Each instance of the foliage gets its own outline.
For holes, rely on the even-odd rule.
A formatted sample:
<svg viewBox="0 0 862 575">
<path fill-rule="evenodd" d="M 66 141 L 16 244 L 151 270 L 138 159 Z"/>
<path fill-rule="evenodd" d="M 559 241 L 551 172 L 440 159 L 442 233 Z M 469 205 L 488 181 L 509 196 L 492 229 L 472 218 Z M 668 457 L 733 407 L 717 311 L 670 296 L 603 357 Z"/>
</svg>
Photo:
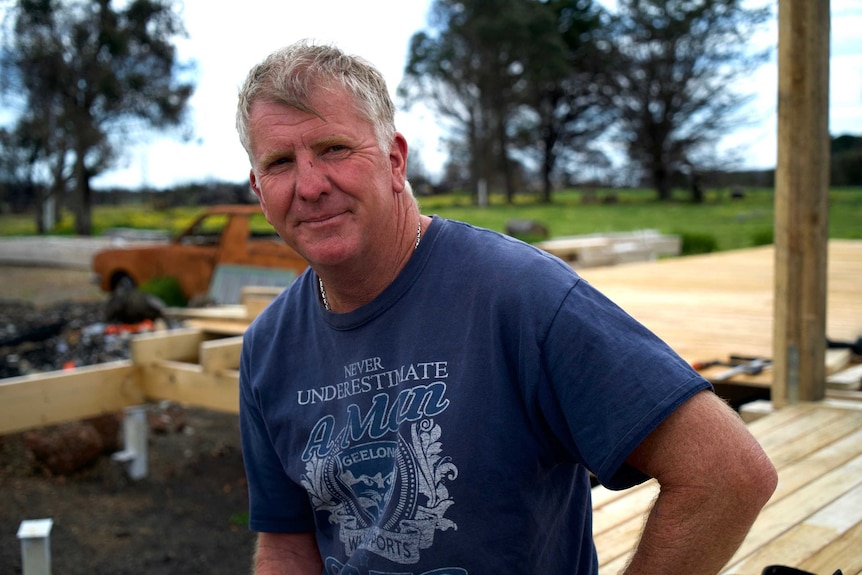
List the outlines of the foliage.
<svg viewBox="0 0 862 575">
<path fill-rule="evenodd" d="M 149 126 L 159 128 L 181 125 L 193 84 L 179 80 L 182 70 L 177 63 L 172 38 L 184 34 L 182 23 L 170 0 L 133 0 L 114 10 L 109 0 L 19 0 L 11 11 L 0 53 L 3 77 L 0 89 L 13 99 L 18 115 L 14 126 L 2 143 L 6 149 L 16 150 L 26 160 L 17 178 L 41 190 L 38 205 L 52 196 L 62 207 L 67 191 L 74 189 L 75 231 L 86 236 L 91 232 L 91 179 L 114 164 L 124 144 L 137 127 Z"/>
<path fill-rule="evenodd" d="M 489 208 L 471 206 L 469 194 L 455 194 L 422 198 L 420 202 L 423 213 L 441 215 L 503 232 L 507 220 L 514 218 L 543 222 L 551 237 L 610 232 L 620 232 L 649 229 L 671 234 L 710 234 L 717 240 L 717 251 L 753 247 L 765 228 L 771 229 L 774 221 L 774 195 L 772 189 L 749 189 L 742 200 L 731 200 L 729 189 L 708 190 L 702 205 L 685 201 L 686 192 L 679 190 L 668 202 L 658 202 L 649 190 L 596 190 L 594 195 L 600 200 L 584 204 L 585 193 L 577 190 L 557 192 L 551 205 L 542 205 L 530 196 L 517 196 L 514 205 L 505 205 L 503 197 L 493 196 Z M 837 188 L 830 191 L 829 238 L 862 239 L 862 228 L 858 223 L 862 218 L 862 188 Z M 617 203 L 604 203 L 601 199 L 614 197 Z"/>
<path fill-rule="evenodd" d="M 533 40 L 526 42 L 520 112 L 516 117 L 517 148 L 528 157 L 534 157 L 540 167 L 543 201 L 550 202 L 553 179 L 575 179 L 575 173 L 584 176 L 584 166 L 609 166 L 609 160 L 593 143 L 615 121 L 616 109 L 605 105 L 601 95 L 601 80 L 605 69 L 614 65 L 599 48 L 606 24 L 606 11 L 592 2 L 565 0 L 550 0 L 538 4 L 536 22 L 530 27 L 529 34 Z"/>
<path fill-rule="evenodd" d="M 155 277 L 143 283 L 139 289 L 144 292 L 153 295 L 157 297 L 169 307 L 186 307 L 187 301 L 177 277 L 167 276 L 164 277 Z"/>
<path fill-rule="evenodd" d="M 678 234 L 681 239 L 681 255 L 692 255 L 710 253 L 718 250 L 718 242 L 715 236 L 711 234 L 698 232 L 687 231 Z"/>
<path fill-rule="evenodd" d="M 661 200 L 670 200 L 672 176 L 676 173 L 687 173 L 694 180 L 698 170 L 713 166 L 703 166 L 714 153 L 713 146 L 725 135 L 742 123 L 739 112 L 747 97 L 731 90 L 736 80 L 749 74 L 765 60 L 766 53 L 752 53 L 748 41 L 754 31 L 766 21 L 770 14 L 770 8 L 744 8 L 745 0 L 620 0 L 619 9 L 608 37 L 607 50 L 614 54 L 615 66 L 607 70 L 610 101 L 620 112 L 619 137 L 625 144 L 629 159 L 647 175 Z"/>
<path fill-rule="evenodd" d="M 152 230 L 165 231 L 174 236 L 188 226 L 200 212 L 199 208 L 182 207 L 161 211 L 154 211 L 147 206 L 137 205 L 110 206 L 95 206 L 94 211 L 93 233 L 97 235 L 103 234 L 105 231 L 117 228 L 126 228 L 142 230 Z M 74 234 L 74 223 L 70 217 L 63 217 L 55 228 L 54 233 L 63 235 Z"/>
<path fill-rule="evenodd" d="M 862 185 L 862 136 L 854 136 L 845 134 L 831 139 L 831 170 L 830 181 L 833 186 L 853 186 Z"/>
<path fill-rule="evenodd" d="M 502 195 L 493 195 L 487 209 L 474 206 L 468 191 L 420 198 L 422 212 L 465 221 L 475 225 L 504 232 L 507 220 L 516 219 L 534 220 L 545 225 L 551 237 L 648 229 L 677 234 L 702 233 L 715 236 L 718 251 L 751 247 L 763 243 L 767 230 L 771 232 L 774 220 L 774 195 L 772 189 L 762 188 L 748 189 L 743 199 L 730 199 L 730 189 L 709 189 L 702 204 L 687 202 L 685 191 L 678 191 L 670 202 L 657 202 L 649 189 L 608 190 L 602 189 L 588 191 L 572 189 L 556 192 L 552 204 L 544 204 L 534 196 L 518 195 L 510 205 Z M 169 231 L 174 235 L 188 226 L 202 211 L 198 206 L 178 207 L 156 212 L 147 204 L 117 206 L 97 205 L 94 210 L 94 229 L 100 232 L 113 228 L 128 228 Z M 829 195 L 829 238 L 862 239 L 862 188 L 832 188 Z M 0 236 L 35 234 L 37 229 L 31 217 L 19 215 L 1 215 L 0 220 Z M 61 230 L 68 235 L 74 231 L 69 217 L 61 219 Z M 255 230 L 263 231 L 267 225 L 262 221 L 254 223 Z"/>
<path fill-rule="evenodd" d="M 248 528 L 249 518 L 249 513 L 245 511 L 231 514 L 229 518 L 229 524 L 233 527 L 244 528 Z"/>
<path fill-rule="evenodd" d="M 770 227 L 754 232 L 751 240 L 753 246 L 770 245 L 774 243 L 774 228 Z"/>
<path fill-rule="evenodd" d="M 475 194 L 483 181 L 493 190 L 503 189 L 509 203 L 529 180 L 540 180 L 545 202 L 550 201 L 553 182 L 593 179 L 611 163 L 594 142 L 610 126 L 616 141 L 623 144 L 634 169 L 645 175 L 655 187 L 661 200 L 670 200 L 672 186 L 681 173 L 689 181 L 693 197 L 701 198 L 700 172 L 721 168 L 714 149 L 716 142 L 742 123 L 741 111 L 747 97 L 732 90 L 735 80 L 750 73 L 765 60 L 766 53 L 751 53 L 749 37 L 771 16 L 768 8 L 745 8 L 745 0 L 619 0 L 617 13 L 609 13 L 593 0 L 434 0 L 429 19 L 429 28 L 412 36 L 404 78 L 398 92 L 408 105 L 421 100 L 452 126 L 447 177 L 469 174 L 466 186 Z"/>
<path fill-rule="evenodd" d="M 502 187 L 509 202 L 522 185 L 514 155 L 515 149 L 532 152 L 542 166 L 545 200 L 550 201 L 551 176 L 559 156 L 588 152 L 588 141 L 609 124 L 598 107 L 598 95 L 593 77 L 599 65 L 599 52 L 594 47 L 593 33 L 601 26 L 603 11 L 591 0 L 435 0 L 431 12 L 431 28 L 412 36 L 403 82 L 399 87 L 399 94 L 408 106 L 417 100 L 426 103 L 454 128 L 452 145 L 464 153 L 450 153 L 451 158 L 465 158 L 465 164 L 457 169 L 469 173 L 469 188 L 475 192 L 482 180 L 492 188 Z"/>
</svg>

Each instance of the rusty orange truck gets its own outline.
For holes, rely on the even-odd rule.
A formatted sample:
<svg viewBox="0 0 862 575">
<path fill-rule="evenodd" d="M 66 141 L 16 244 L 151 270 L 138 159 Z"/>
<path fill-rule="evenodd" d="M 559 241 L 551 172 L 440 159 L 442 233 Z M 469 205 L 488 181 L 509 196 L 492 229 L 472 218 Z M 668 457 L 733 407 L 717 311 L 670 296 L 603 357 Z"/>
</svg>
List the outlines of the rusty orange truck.
<svg viewBox="0 0 862 575">
<path fill-rule="evenodd" d="M 304 259 L 280 239 L 266 222 L 259 205 L 219 205 L 207 209 L 185 230 L 168 242 L 108 249 L 95 253 L 92 266 L 96 281 L 103 291 L 111 292 L 121 286 L 139 286 L 152 279 L 162 277 L 175 277 L 188 300 L 205 297 L 212 294 L 213 283 L 221 276 L 222 283 L 235 283 L 241 274 L 246 284 L 273 285 L 272 281 L 287 283 L 300 274 L 308 265 Z M 222 301 L 218 303 L 235 303 L 230 301 Z"/>
</svg>

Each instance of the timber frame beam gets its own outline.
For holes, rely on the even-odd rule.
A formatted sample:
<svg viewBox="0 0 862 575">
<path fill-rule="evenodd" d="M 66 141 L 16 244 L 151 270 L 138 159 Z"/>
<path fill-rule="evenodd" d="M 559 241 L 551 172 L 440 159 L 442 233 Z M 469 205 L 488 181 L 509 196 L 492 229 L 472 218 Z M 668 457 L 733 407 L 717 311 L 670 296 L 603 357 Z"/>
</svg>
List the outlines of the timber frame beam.
<svg viewBox="0 0 862 575">
<path fill-rule="evenodd" d="M 143 403 L 167 400 L 225 412 L 238 412 L 238 370 L 242 336 L 214 339 L 198 329 L 182 329 L 137 336 L 131 342 L 131 359 L 55 372 L 0 380 L 0 435 L 97 416 L 122 410 L 127 407 Z"/>
</svg>

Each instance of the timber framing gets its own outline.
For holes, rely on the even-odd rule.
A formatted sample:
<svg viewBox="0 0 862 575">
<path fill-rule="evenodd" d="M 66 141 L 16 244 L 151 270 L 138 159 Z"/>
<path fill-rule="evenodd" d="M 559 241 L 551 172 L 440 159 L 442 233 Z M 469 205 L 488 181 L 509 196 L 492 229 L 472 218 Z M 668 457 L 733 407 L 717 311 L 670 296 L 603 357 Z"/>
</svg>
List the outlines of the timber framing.
<svg viewBox="0 0 862 575">
<path fill-rule="evenodd" d="M 171 401 L 224 412 L 238 412 L 238 370 L 242 336 L 219 338 L 200 329 L 186 328 L 136 336 L 131 343 L 131 359 L 74 369 L 0 380 L 0 435 L 92 417 L 148 402 Z"/>
<path fill-rule="evenodd" d="M 0 380 L 0 435 L 90 417 L 144 403 L 166 401 L 231 413 L 238 412 L 238 372 L 243 333 L 250 322 L 277 293 L 273 289 L 253 291 L 253 297 L 244 297 L 244 305 L 180 311 L 186 328 L 136 335 L 131 341 L 130 360 L 17 378 Z M 763 247 L 584 270 L 580 274 L 654 332 L 690 363 L 738 354 L 768 358 L 773 345 L 773 248 Z M 857 279 L 862 276 L 862 241 L 834 240 L 829 247 L 827 324 L 829 336 L 838 341 L 854 341 L 862 331 L 862 295 Z M 851 399 L 862 403 L 862 365 L 854 363 L 849 349 L 830 349 L 826 355 L 824 369 L 831 377 L 825 397 Z M 739 375 L 724 383 L 719 395 L 740 404 L 765 396 L 764 391 L 774 387 L 775 371 L 767 370 L 755 375 Z M 711 381 L 728 367 L 715 365 L 700 372 Z"/>
</svg>

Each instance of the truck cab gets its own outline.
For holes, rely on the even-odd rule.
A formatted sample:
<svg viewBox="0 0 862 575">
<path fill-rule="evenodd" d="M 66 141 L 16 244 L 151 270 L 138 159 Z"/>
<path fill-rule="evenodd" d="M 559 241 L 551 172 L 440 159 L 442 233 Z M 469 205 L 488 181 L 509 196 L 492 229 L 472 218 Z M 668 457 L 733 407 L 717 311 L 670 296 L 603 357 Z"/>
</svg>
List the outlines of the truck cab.
<svg viewBox="0 0 862 575">
<path fill-rule="evenodd" d="M 306 261 L 282 241 L 267 223 L 258 205 L 221 205 L 208 208 L 183 231 L 167 243 L 163 243 L 103 250 L 94 255 L 92 267 L 98 284 L 104 292 L 112 292 L 120 286 L 139 286 L 151 279 L 162 277 L 175 277 L 187 299 L 206 298 L 217 269 L 243 269 L 249 272 L 271 270 L 290 270 L 292 278 L 298 275 L 308 266 Z"/>
</svg>

